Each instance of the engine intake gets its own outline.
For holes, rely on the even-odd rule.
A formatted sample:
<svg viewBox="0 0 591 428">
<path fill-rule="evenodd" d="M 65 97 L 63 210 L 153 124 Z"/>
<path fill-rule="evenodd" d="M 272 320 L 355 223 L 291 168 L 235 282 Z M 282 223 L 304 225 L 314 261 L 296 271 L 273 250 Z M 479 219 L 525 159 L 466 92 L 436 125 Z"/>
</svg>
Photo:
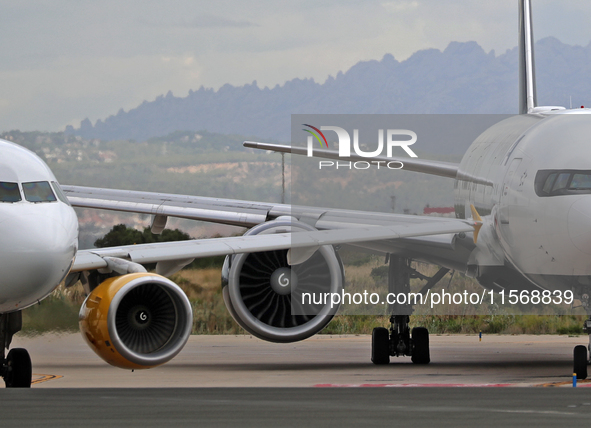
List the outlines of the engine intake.
<svg viewBox="0 0 591 428">
<path fill-rule="evenodd" d="M 82 305 L 79 318 L 81 332 L 92 349 L 103 359 L 114 366 L 130 369 L 141 369 L 150 368 L 165 363 L 177 355 L 187 342 L 192 329 L 192 309 L 189 301 L 184 292 L 174 283 L 168 279 L 158 275 L 149 273 L 137 273 L 110 278 L 94 289 Z"/>
<path fill-rule="evenodd" d="M 338 306 L 331 307 L 329 298 L 328 304 L 302 304 L 302 294 L 340 293 L 343 285 L 344 273 L 340 259 L 332 246 L 322 246 L 312 256 L 302 263 L 290 266 L 287 260 L 288 250 L 282 250 L 240 254 L 227 257 L 222 270 L 223 295 L 227 308 L 238 324 L 255 336 L 268 341 L 277 342 L 292 342 L 305 339 L 317 333 L 327 325 L 338 310 Z M 279 219 L 259 225 L 248 231 L 245 235 L 267 234 L 317 230 L 310 226 L 290 218 Z"/>
</svg>

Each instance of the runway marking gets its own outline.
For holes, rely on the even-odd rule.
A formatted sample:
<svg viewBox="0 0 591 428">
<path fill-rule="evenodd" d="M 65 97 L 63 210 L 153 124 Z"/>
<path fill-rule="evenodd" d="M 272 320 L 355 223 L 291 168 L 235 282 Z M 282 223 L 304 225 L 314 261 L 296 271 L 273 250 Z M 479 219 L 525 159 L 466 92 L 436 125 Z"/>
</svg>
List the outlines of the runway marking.
<svg viewBox="0 0 591 428">
<path fill-rule="evenodd" d="M 570 381 L 554 382 L 550 382 L 541 384 L 533 385 L 536 387 L 553 387 L 572 386 L 573 382 L 572 380 L 568 380 Z M 577 380 L 577 387 L 591 387 L 591 382 L 590 378 L 585 380 Z"/>
<path fill-rule="evenodd" d="M 58 379 L 64 377 L 60 375 L 35 374 L 33 374 L 34 377 L 37 376 L 39 377 L 33 379 L 31 383 L 32 384 L 37 384 L 48 381 Z"/>
<path fill-rule="evenodd" d="M 397 387 L 451 387 L 455 388 L 462 387 L 506 387 L 517 386 L 517 384 L 503 383 L 468 384 L 461 384 L 431 383 L 407 383 L 403 384 L 317 384 L 313 387 L 324 388 L 364 388 Z"/>
</svg>

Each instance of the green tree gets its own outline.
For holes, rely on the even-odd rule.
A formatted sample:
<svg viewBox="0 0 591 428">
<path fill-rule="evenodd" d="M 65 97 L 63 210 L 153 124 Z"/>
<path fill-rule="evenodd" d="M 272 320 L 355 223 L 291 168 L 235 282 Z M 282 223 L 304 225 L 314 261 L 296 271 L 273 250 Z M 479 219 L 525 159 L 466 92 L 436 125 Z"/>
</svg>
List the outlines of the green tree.
<svg viewBox="0 0 591 428">
<path fill-rule="evenodd" d="M 120 224 L 115 226 L 102 238 L 97 239 L 94 244 L 96 248 L 100 248 L 138 244 L 160 242 L 182 241 L 192 239 L 188 234 L 178 229 L 164 229 L 160 235 L 154 235 L 151 231 L 149 227 L 144 228 L 143 232 L 133 228 L 128 227 L 124 224 Z"/>
<path fill-rule="evenodd" d="M 164 242 L 181 241 L 193 239 L 190 235 L 178 229 L 164 229 L 160 235 L 154 235 L 148 227 L 144 228 L 143 232 L 127 226 L 123 224 L 115 225 L 103 238 L 97 239 L 94 244 L 96 248 L 115 247 L 129 245 L 159 242 Z M 193 269 L 208 268 L 218 268 L 222 266 L 225 256 L 217 256 L 215 257 L 208 257 L 195 259 L 188 267 Z M 147 265 L 148 268 L 153 268 L 153 265 Z"/>
</svg>

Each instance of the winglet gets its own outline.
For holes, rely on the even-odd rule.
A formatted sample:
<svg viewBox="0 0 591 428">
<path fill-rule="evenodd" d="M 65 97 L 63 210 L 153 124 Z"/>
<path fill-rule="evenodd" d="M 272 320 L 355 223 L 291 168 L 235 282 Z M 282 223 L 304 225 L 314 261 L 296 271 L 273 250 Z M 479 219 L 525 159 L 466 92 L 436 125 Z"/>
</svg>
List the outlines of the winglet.
<svg viewBox="0 0 591 428">
<path fill-rule="evenodd" d="M 472 216 L 475 221 L 482 222 L 482 220 L 479 214 L 473 204 L 470 205 Z"/>
<path fill-rule="evenodd" d="M 483 224 L 482 219 L 473 204 L 470 205 L 472 216 L 472 217 L 474 221 L 473 228 L 474 226 L 474 232 L 473 237 L 475 245 L 477 242 L 479 232 Z"/>
</svg>

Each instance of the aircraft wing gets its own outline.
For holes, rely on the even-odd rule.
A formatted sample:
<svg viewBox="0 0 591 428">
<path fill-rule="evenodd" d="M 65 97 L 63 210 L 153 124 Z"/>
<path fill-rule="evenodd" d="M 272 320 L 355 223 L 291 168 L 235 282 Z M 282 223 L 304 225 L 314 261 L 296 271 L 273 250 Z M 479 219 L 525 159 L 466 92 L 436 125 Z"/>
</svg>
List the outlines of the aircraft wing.
<svg viewBox="0 0 591 428">
<path fill-rule="evenodd" d="M 313 233 L 293 235 L 274 234 L 272 238 L 262 235 L 140 245 L 127 248 L 100 249 L 80 251 L 73 270 L 84 270 L 104 267 L 105 262 L 102 257 L 120 257 L 141 263 L 148 263 L 249 252 L 294 248 L 300 243 L 303 248 L 324 245 L 349 244 L 379 253 L 411 251 L 415 258 L 442 264 L 452 260 L 460 265 L 465 264 L 469 256 L 455 247 L 455 236 L 461 232 L 470 233 L 474 230 L 470 222 L 458 219 L 396 214 L 245 201 L 227 199 L 145 192 L 72 186 L 61 186 L 74 207 L 102 209 L 149 214 L 166 218 L 170 216 L 246 227 L 250 227 L 288 215 L 319 230 Z"/>
<path fill-rule="evenodd" d="M 404 170 L 466 181 L 487 186 L 494 186 L 492 181 L 483 177 L 474 176 L 461 170 L 459 164 L 452 163 L 441 161 L 412 158 L 394 158 L 379 156 L 368 158 L 353 154 L 347 157 L 341 157 L 337 151 L 322 149 L 313 149 L 312 157 L 331 159 L 342 161 L 365 161 L 378 162 L 386 164 L 393 162 L 402 165 L 401 169 Z M 307 155 L 307 149 L 303 147 L 281 145 L 248 141 L 244 141 L 243 145 L 248 148 L 300 155 Z"/>
<path fill-rule="evenodd" d="M 250 227 L 267 221 L 272 210 L 277 215 L 288 215 L 290 205 L 283 205 L 260 203 L 226 199 L 135 191 L 61 185 L 71 204 L 75 207 L 102 209 L 182 218 L 194 220 L 208 221 L 237 226 Z"/>
<path fill-rule="evenodd" d="M 72 272 L 104 268 L 108 266 L 107 257 L 113 257 L 139 263 L 149 263 L 252 252 L 256 252 L 298 248 L 318 248 L 324 245 L 351 244 L 375 241 L 454 233 L 469 232 L 475 230 L 469 221 L 455 220 L 451 221 L 411 224 L 399 224 L 376 226 L 361 226 L 319 231 L 265 234 L 246 236 L 144 244 L 78 251 Z"/>
<path fill-rule="evenodd" d="M 402 169 L 410 171 L 418 172 L 450 178 L 457 178 L 459 168 L 458 164 L 441 161 L 428 160 L 415 158 L 397 158 L 378 156 L 369 158 L 356 155 L 352 155 L 348 157 L 340 157 L 338 151 L 322 149 L 313 149 L 313 157 L 318 157 L 343 161 L 349 160 L 352 161 L 370 161 L 386 163 L 393 162 L 399 163 L 403 165 Z M 263 143 L 248 141 L 244 141 L 243 146 L 249 148 L 301 155 L 307 155 L 307 149 L 303 147 L 289 146 L 267 143 Z"/>
<path fill-rule="evenodd" d="M 160 216 L 168 216 L 245 227 L 249 227 L 284 216 L 292 216 L 321 230 L 352 227 L 359 224 L 370 226 L 400 224 L 404 225 L 458 222 L 463 223 L 459 219 L 441 218 L 340 209 L 300 206 L 285 204 L 245 201 L 229 199 L 135 191 L 72 186 L 63 185 L 62 188 L 73 207 L 102 209 L 138 213 Z"/>
</svg>

